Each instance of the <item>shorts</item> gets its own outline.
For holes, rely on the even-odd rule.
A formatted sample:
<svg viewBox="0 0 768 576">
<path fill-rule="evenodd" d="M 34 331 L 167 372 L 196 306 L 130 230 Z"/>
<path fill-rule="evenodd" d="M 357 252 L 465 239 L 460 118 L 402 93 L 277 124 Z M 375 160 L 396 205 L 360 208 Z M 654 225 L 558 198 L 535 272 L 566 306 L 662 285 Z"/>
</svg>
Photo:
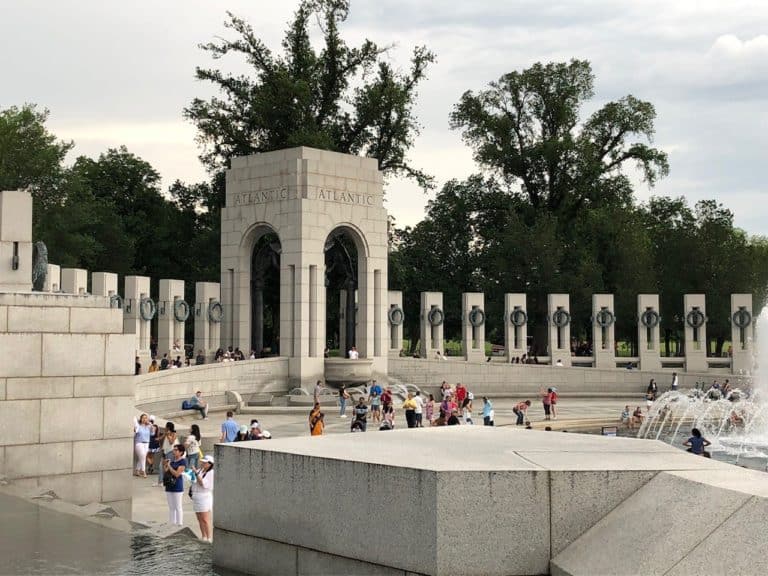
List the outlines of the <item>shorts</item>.
<svg viewBox="0 0 768 576">
<path fill-rule="evenodd" d="M 212 510 L 213 496 L 210 492 L 201 493 L 193 492 L 193 498 L 192 496 L 193 506 L 193 510 L 195 513 L 208 512 Z"/>
<path fill-rule="evenodd" d="M 378 405 L 372 405 L 371 407 L 371 411 L 374 412 L 379 412 L 380 410 L 380 406 Z"/>
</svg>

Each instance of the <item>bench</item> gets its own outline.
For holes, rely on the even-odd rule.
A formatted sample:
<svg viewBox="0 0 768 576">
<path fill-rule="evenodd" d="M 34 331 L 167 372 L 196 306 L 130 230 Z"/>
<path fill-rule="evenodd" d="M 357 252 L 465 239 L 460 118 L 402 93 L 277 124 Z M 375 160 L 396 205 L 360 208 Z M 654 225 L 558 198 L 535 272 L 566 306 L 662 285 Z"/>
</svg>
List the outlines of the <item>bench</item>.
<svg viewBox="0 0 768 576">
<path fill-rule="evenodd" d="M 262 393 L 250 393 L 248 394 L 242 394 L 243 403 L 247 406 L 271 406 L 273 402 L 274 398 L 274 394 Z"/>
<path fill-rule="evenodd" d="M 189 400 L 191 396 L 160 400 L 153 402 L 147 402 L 136 406 L 136 409 L 148 414 L 152 414 L 159 418 L 169 419 L 186 416 L 193 414 L 199 413 L 199 411 L 193 409 L 187 410 L 182 410 L 181 405 L 184 400 Z M 237 411 L 240 406 L 240 402 L 239 394 L 230 392 L 226 392 L 203 397 L 208 404 L 208 414 L 215 412 Z"/>
</svg>

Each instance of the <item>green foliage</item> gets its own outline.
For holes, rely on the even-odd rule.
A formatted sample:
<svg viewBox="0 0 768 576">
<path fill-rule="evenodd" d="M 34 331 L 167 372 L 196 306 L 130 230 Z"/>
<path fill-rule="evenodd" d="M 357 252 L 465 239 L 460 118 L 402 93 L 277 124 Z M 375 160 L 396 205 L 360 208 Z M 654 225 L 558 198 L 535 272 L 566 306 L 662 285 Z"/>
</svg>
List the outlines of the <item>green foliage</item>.
<svg viewBox="0 0 768 576">
<path fill-rule="evenodd" d="M 228 166 L 231 157 L 298 146 L 307 146 L 376 158 L 384 174 L 409 176 L 424 186 L 430 185 L 430 177 L 409 164 L 406 155 L 420 129 L 413 112 L 417 86 L 425 76 L 427 66 L 434 61 L 434 55 L 424 47 L 414 49 L 410 70 L 404 73 L 395 70 L 381 57 L 387 50 L 368 40 L 356 48 L 349 47 L 341 37 L 339 27 L 347 18 L 349 7 L 348 0 L 304 0 L 300 4 L 282 42 L 283 55 L 276 55 L 256 36 L 250 24 L 230 13 L 225 26 L 237 34 L 234 40 L 222 39 L 200 46 L 216 60 L 231 54 L 241 55 L 252 69 L 251 76 L 228 74 L 217 69 L 197 68 L 196 77 L 218 86 L 222 96 L 205 100 L 196 97 L 184 113 L 198 128 L 198 140 L 205 147 L 200 159 L 214 173 Z M 310 42 L 310 24 L 315 16 L 320 24 L 324 48 L 317 52 Z"/>
</svg>

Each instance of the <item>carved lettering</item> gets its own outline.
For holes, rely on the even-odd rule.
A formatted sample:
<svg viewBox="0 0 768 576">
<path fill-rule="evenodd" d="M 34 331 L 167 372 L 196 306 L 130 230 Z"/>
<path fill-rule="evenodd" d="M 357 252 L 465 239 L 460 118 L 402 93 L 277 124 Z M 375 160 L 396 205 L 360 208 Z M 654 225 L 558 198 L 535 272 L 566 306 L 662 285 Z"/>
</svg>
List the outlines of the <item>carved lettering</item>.
<svg viewBox="0 0 768 576">
<path fill-rule="evenodd" d="M 376 200 L 375 195 L 321 188 L 317 190 L 315 197 L 318 200 L 343 204 L 350 204 L 364 206 L 376 206 Z M 240 206 L 262 204 L 270 202 L 286 200 L 291 197 L 286 186 L 280 188 L 239 193 L 234 196 L 234 206 Z"/>
</svg>

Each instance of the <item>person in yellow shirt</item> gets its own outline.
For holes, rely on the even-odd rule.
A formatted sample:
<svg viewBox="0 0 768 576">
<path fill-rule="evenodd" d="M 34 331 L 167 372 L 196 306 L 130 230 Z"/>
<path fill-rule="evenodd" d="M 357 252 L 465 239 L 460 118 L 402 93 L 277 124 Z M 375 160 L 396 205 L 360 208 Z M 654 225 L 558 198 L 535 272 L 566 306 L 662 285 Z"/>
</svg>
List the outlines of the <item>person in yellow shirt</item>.
<svg viewBox="0 0 768 576">
<path fill-rule="evenodd" d="M 403 404 L 403 408 L 405 412 L 405 416 L 408 428 L 416 428 L 416 416 L 417 402 L 413 399 L 413 394 L 409 392 L 406 399 Z"/>
</svg>

